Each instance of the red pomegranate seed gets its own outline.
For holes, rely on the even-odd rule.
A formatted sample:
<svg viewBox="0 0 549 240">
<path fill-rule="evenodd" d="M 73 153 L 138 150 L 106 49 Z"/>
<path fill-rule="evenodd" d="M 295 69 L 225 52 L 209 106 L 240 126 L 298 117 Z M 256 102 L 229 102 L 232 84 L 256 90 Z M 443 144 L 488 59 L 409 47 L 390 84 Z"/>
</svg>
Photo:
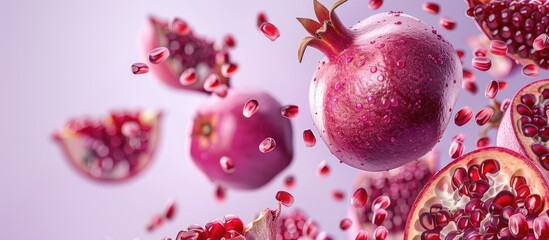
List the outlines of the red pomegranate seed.
<svg viewBox="0 0 549 240">
<path fill-rule="evenodd" d="M 535 51 L 539 51 L 545 49 L 549 44 L 549 37 L 546 33 L 542 33 L 542 34 L 535 38 L 535 39 L 533 43 L 533 47 Z"/>
<path fill-rule="evenodd" d="M 470 93 L 475 94 L 476 94 L 477 90 L 477 86 L 475 82 L 471 81 L 468 81 L 464 79 L 464 81 L 462 83 L 462 88 L 468 90 Z"/>
<path fill-rule="evenodd" d="M 500 91 L 503 91 L 507 86 L 508 85 L 506 81 L 501 80 L 499 81 L 498 82 L 498 87 Z"/>
<path fill-rule="evenodd" d="M 504 112 L 508 109 L 509 105 L 510 107 L 511 99 L 507 99 L 509 98 L 505 99 L 502 101 L 500 110 L 503 112 Z"/>
<path fill-rule="evenodd" d="M 494 112 L 493 113 L 493 109 L 490 107 L 486 107 L 482 109 L 476 114 L 475 118 L 477 125 L 482 126 L 488 122 L 492 117 Z"/>
<path fill-rule="evenodd" d="M 223 186 L 219 185 L 216 185 L 215 192 L 215 197 L 217 201 L 224 201 L 226 197 L 226 190 Z"/>
<path fill-rule="evenodd" d="M 182 73 L 179 78 L 180 83 L 185 86 L 191 85 L 192 84 L 196 82 L 196 76 L 195 69 L 193 68 L 186 68 Z"/>
<path fill-rule="evenodd" d="M 243 234 L 244 232 L 244 224 L 242 220 L 238 217 L 234 215 L 226 215 L 224 218 L 224 227 L 227 232 L 232 231 L 234 231 L 240 234 Z"/>
<path fill-rule="evenodd" d="M 485 91 L 485 97 L 489 99 L 494 99 L 496 96 L 499 90 L 499 85 L 497 81 L 493 80 L 489 82 Z"/>
<path fill-rule="evenodd" d="M 372 223 L 379 226 L 381 225 L 387 216 L 387 211 L 384 209 L 378 209 L 374 211 L 372 218 Z"/>
<path fill-rule="evenodd" d="M 476 78 L 475 74 L 471 71 L 467 69 L 463 69 L 462 72 L 463 73 L 463 77 L 464 81 L 469 81 L 473 82 L 477 79 Z"/>
<path fill-rule="evenodd" d="M 381 209 L 386 209 L 390 206 L 391 202 L 390 198 L 388 196 L 384 195 L 378 197 L 373 201 L 372 205 L 371 210 L 375 212 L 376 210 Z"/>
<path fill-rule="evenodd" d="M 340 201 L 344 200 L 345 196 L 345 193 L 343 191 L 339 190 L 333 190 L 332 192 L 332 196 L 334 200 L 339 201 Z"/>
<path fill-rule="evenodd" d="M 238 65 L 233 63 L 226 63 L 222 65 L 222 67 L 221 71 L 223 76 L 226 77 L 230 77 L 237 71 L 238 67 Z"/>
<path fill-rule="evenodd" d="M 243 115 L 247 118 L 249 118 L 255 114 L 259 109 L 259 104 L 258 100 L 254 99 L 250 99 L 244 106 L 243 111 Z"/>
<path fill-rule="evenodd" d="M 169 200 L 167 203 L 164 213 L 164 217 L 169 220 L 173 219 L 174 216 L 176 211 L 176 205 L 174 201 L 173 200 Z"/>
<path fill-rule="evenodd" d="M 159 64 L 165 61 L 170 55 L 170 53 L 168 49 L 164 47 L 159 47 L 154 49 L 149 52 L 149 61 L 154 64 Z"/>
<path fill-rule="evenodd" d="M 190 31 L 191 30 L 189 26 L 186 22 L 181 19 L 177 18 L 173 18 L 170 25 L 170 31 L 179 35 L 187 35 Z"/>
<path fill-rule="evenodd" d="M 456 52 L 458 56 L 459 59 L 462 60 L 465 54 L 465 52 L 463 50 L 459 49 L 460 50 L 456 50 Z"/>
<path fill-rule="evenodd" d="M 490 51 L 492 54 L 499 55 L 506 55 L 508 50 L 508 47 L 506 43 L 502 41 L 498 40 L 492 40 L 490 44 Z"/>
<path fill-rule="evenodd" d="M 261 142 L 259 146 L 259 150 L 263 153 L 267 153 L 270 152 L 275 149 L 276 145 L 275 139 L 268 137 Z"/>
<path fill-rule="evenodd" d="M 275 199 L 285 206 L 288 207 L 290 207 L 294 202 L 294 197 L 289 193 L 285 191 L 278 191 L 275 197 Z"/>
<path fill-rule="evenodd" d="M 534 64 L 527 64 L 529 65 L 525 65 L 522 70 L 523 75 L 527 76 L 528 77 L 537 77 L 539 74 L 538 67 Z"/>
<path fill-rule="evenodd" d="M 234 162 L 228 157 L 224 156 L 220 158 L 220 164 L 224 172 L 229 173 L 230 173 L 234 172 L 235 168 Z"/>
<path fill-rule="evenodd" d="M 213 93 L 219 97 L 223 98 L 228 94 L 228 90 L 229 90 L 227 85 L 225 84 L 220 84 L 219 86 L 213 89 Z"/>
<path fill-rule="evenodd" d="M 339 225 L 341 230 L 345 231 L 349 229 L 352 225 L 353 224 L 352 220 L 348 218 L 345 218 L 340 220 L 340 224 Z"/>
<path fill-rule="evenodd" d="M 149 69 L 148 65 L 144 63 L 133 63 L 131 67 L 132 73 L 135 74 L 135 75 L 148 73 Z"/>
<path fill-rule="evenodd" d="M 128 138 L 133 138 L 138 136 L 141 131 L 141 129 L 138 123 L 132 121 L 130 122 L 126 122 L 122 124 L 121 131 L 122 135 Z"/>
<path fill-rule="evenodd" d="M 236 45 L 236 41 L 233 36 L 229 34 L 230 35 L 226 35 L 223 40 L 224 40 L 225 45 L 230 48 L 234 48 Z"/>
<path fill-rule="evenodd" d="M 299 107 L 295 105 L 288 105 L 281 108 L 281 115 L 287 118 L 291 119 L 297 117 L 297 116 L 299 112 Z"/>
<path fill-rule="evenodd" d="M 209 92 L 215 91 L 213 90 L 221 85 L 221 82 L 218 75 L 214 73 L 213 73 L 209 75 L 204 82 L 204 83 L 203 89 Z"/>
<path fill-rule="evenodd" d="M 440 10 L 440 8 L 438 4 L 437 3 L 429 2 L 424 2 L 422 6 L 423 10 L 429 13 L 436 14 L 438 14 Z"/>
<path fill-rule="evenodd" d="M 369 236 L 367 231 L 365 230 L 361 230 L 357 233 L 357 237 L 356 235 L 355 240 L 369 240 Z"/>
<path fill-rule="evenodd" d="M 454 159 L 462 155 L 464 148 L 463 143 L 459 141 L 452 141 L 452 142 L 449 149 L 449 156 L 453 159 Z"/>
<path fill-rule="evenodd" d="M 533 231 L 536 238 L 537 239 L 549 239 L 549 217 L 545 216 L 538 216 L 533 222 Z"/>
<path fill-rule="evenodd" d="M 375 10 L 379 8 L 380 8 L 383 3 L 383 0 L 370 0 L 368 4 L 368 5 L 371 10 Z"/>
<path fill-rule="evenodd" d="M 316 144 L 316 138 L 314 134 L 311 129 L 306 129 L 303 133 L 303 138 L 304 142 L 307 147 L 314 147 Z"/>
<path fill-rule="evenodd" d="M 318 176 L 323 177 L 327 176 L 330 172 L 330 169 L 326 161 L 322 161 L 317 168 L 317 172 Z"/>
<path fill-rule="evenodd" d="M 213 219 L 205 225 L 205 229 L 208 234 L 210 238 L 219 239 L 225 235 L 226 230 L 224 226 L 219 219 Z"/>
<path fill-rule="evenodd" d="M 260 28 L 262 24 L 268 21 L 266 14 L 264 12 L 260 12 L 259 14 L 258 12 L 256 23 L 258 28 Z"/>
<path fill-rule="evenodd" d="M 460 133 L 456 134 L 456 135 L 452 137 L 451 141 L 455 141 L 463 143 L 465 139 L 465 135 L 463 133 Z"/>
<path fill-rule="evenodd" d="M 378 226 L 374 231 L 374 239 L 377 240 L 384 240 L 386 239 L 388 234 L 388 230 L 383 226 Z"/>
<path fill-rule="evenodd" d="M 487 57 L 476 57 L 472 59 L 472 66 L 481 71 L 486 71 L 490 69 L 492 64 L 491 65 L 491 60 Z"/>
<path fill-rule="evenodd" d="M 474 56 L 477 57 L 486 57 L 487 55 L 487 51 L 486 49 L 482 47 L 479 47 L 474 50 Z"/>
<path fill-rule="evenodd" d="M 485 147 L 489 145 L 490 143 L 490 139 L 487 137 L 480 137 L 476 142 L 476 147 L 479 148 Z"/>
<path fill-rule="evenodd" d="M 525 200 L 524 205 L 526 209 L 527 209 L 529 214 L 533 215 L 537 215 L 541 213 L 543 211 L 544 207 L 544 200 L 542 200 L 541 196 L 537 194 L 533 194 L 528 196 Z M 525 185 L 520 188 L 526 188 L 529 190 L 529 186 Z M 519 192 L 518 188 L 516 191 Z M 529 191 L 528 192 L 529 195 Z"/>
<path fill-rule="evenodd" d="M 497 160 L 493 159 L 487 159 L 482 162 L 480 168 L 482 174 L 485 175 L 489 173 L 491 174 L 495 174 L 499 172 L 500 168 L 499 162 Z"/>
<path fill-rule="evenodd" d="M 458 126 L 462 126 L 469 122 L 473 115 L 473 111 L 470 107 L 466 106 L 465 106 L 459 110 L 458 111 L 455 116 L 454 119 L 455 124 Z"/>
<path fill-rule="evenodd" d="M 508 224 L 510 233 L 515 237 L 517 238 L 521 238 L 527 235 L 529 230 L 528 224 L 526 219 L 524 215 L 520 214 L 514 214 L 509 218 L 509 222 Z"/>
<path fill-rule="evenodd" d="M 286 188 L 290 189 L 294 187 L 295 185 L 295 177 L 293 175 L 289 175 L 284 178 L 284 184 Z"/>
<path fill-rule="evenodd" d="M 161 226 L 163 223 L 163 216 L 159 215 L 155 215 L 151 220 L 151 221 L 147 226 L 147 230 L 149 231 L 153 231 L 157 228 Z"/>
<path fill-rule="evenodd" d="M 274 25 L 273 24 L 268 22 L 264 22 L 260 27 L 260 29 L 267 38 L 272 41 L 275 41 L 280 35 L 279 29 Z"/>
<path fill-rule="evenodd" d="M 446 17 L 441 17 L 439 21 L 439 25 L 444 28 L 448 30 L 453 30 L 456 26 L 456 21 L 453 19 Z"/>
<path fill-rule="evenodd" d="M 367 191 L 363 188 L 360 188 L 356 190 L 351 199 L 351 205 L 356 208 L 363 208 L 366 204 L 368 199 L 368 195 Z"/>
</svg>

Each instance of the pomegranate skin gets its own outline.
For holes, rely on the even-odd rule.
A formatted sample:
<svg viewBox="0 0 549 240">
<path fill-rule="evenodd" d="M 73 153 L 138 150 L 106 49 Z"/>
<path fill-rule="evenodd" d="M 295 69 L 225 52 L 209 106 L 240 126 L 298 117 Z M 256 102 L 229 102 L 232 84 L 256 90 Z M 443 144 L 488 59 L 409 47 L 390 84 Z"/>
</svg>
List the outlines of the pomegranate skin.
<svg viewBox="0 0 549 240">
<path fill-rule="evenodd" d="M 293 153 L 292 127 L 290 121 L 280 114 L 281 105 L 275 99 L 265 92 L 248 90 L 230 89 L 224 99 L 213 94 L 199 107 L 191 125 L 190 154 L 193 161 L 200 170 L 213 182 L 235 189 L 256 189 L 266 184 L 292 162 Z M 259 103 L 259 109 L 252 117 L 246 118 L 243 114 L 243 107 L 251 99 L 256 99 Z M 260 142 L 269 137 L 276 141 L 276 147 L 268 153 L 261 153 L 259 149 Z M 230 158 L 234 164 L 234 171 L 229 173 L 225 172 L 220 165 L 220 160 L 223 156 Z"/>
<path fill-rule="evenodd" d="M 439 140 L 448 124 L 456 100 L 462 84 L 462 66 L 454 48 L 429 26 L 412 16 L 393 12 L 376 14 L 352 27 L 349 33 L 353 41 L 339 54 L 329 54 L 322 60 L 314 74 L 310 89 L 310 105 L 314 123 L 331 152 L 341 161 L 355 168 L 370 171 L 382 171 L 395 168 L 417 159 L 429 152 Z"/>
</svg>

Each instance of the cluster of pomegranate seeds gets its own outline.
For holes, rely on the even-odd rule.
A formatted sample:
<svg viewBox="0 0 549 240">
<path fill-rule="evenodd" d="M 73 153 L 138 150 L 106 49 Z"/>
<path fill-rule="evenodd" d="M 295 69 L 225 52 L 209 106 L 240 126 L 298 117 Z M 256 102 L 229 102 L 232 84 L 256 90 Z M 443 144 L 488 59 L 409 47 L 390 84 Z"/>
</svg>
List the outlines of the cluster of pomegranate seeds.
<svg viewBox="0 0 549 240">
<path fill-rule="evenodd" d="M 163 214 L 157 214 L 153 216 L 149 224 L 147 224 L 147 230 L 149 231 L 153 231 L 159 227 L 164 223 L 164 220 L 172 220 L 175 214 L 176 210 L 176 205 L 174 201 L 170 199 L 167 203 Z"/>
<path fill-rule="evenodd" d="M 247 118 L 249 118 L 253 116 L 259 109 L 259 101 L 255 99 L 251 99 L 244 105 L 243 110 L 243 115 Z"/>
<path fill-rule="evenodd" d="M 283 205 L 287 207 L 290 207 L 294 202 L 294 196 L 289 193 L 285 191 L 278 191 L 275 196 L 275 199 L 281 203 Z"/>
<path fill-rule="evenodd" d="M 383 0 L 369 0 L 368 6 L 371 10 L 375 10 L 381 7 L 383 3 Z"/>
<path fill-rule="evenodd" d="M 263 22 L 265 23 L 262 23 L 260 27 L 259 27 L 261 31 L 269 40 L 274 41 L 280 37 L 280 32 L 278 28 L 274 25 L 273 24 L 268 22 Z"/>
<path fill-rule="evenodd" d="M 468 123 L 471 119 L 473 115 L 473 111 L 470 107 L 466 106 L 464 106 L 456 112 L 454 119 L 454 123 L 458 126 L 462 126 Z"/>
<path fill-rule="evenodd" d="M 439 21 L 439 25 L 444 28 L 448 30 L 454 30 L 457 24 L 455 20 L 447 17 L 441 17 Z"/>
<path fill-rule="evenodd" d="M 487 71 L 491 68 L 492 64 L 490 58 L 482 56 L 477 56 L 472 59 L 472 64 L 477 70 L 482 71 Z"/>
<path fill-rule="evenodd" d="M 272 151 L 275 149 L 276 145 L 276 141 L 272 138 L 268 137 L 261 142 L 259 146 L 259 150 L 263 153 L 267 153 Z"/>
<path fill-rule="evenodd" d="M 149 66 L 147 64 L 143 63 L 133 63 L 131 67 L 132 73 L 137 75 L 139 74 L 143 74 L 148 73 L 149 69 Z"/>
<path fill-rule="evenodd" d="M 548 121 L 549 101 L 549 88 L 542 88 L 538 90 L 540 91 L 539 98 L 532 94 L 527 93 L 521 96 L 520 101 L 516 106 L 516 111 L 521 117 L 518 125 L 525 136 L 530 138 L 534 141 L 530 148 L 537 156 L 540 163 L 547 170 L 549 170 L 549 125 Z"/>
<path fill-rule="evenodd" d="M 299 111 L 299 107 L 295 105 L 286 105 L 288 106 L 284 106 L 281 108 L 281 112 L 282 116 L 283 116 L 290 119 L 295 118 L 298 116 Z"/>
<path fill-rule="evenodd" d="M 303 133 L 303 140 L 307 148 L 308 147 L 314 147 L 316 144 L 316 138 L 314 134 L 311 129 L 306 129 Z"/>
<path fill-rule="evenodd" d="M 320 231 L 320 226 L 313 220 L 309 218 L 305 213 L 300 210 L 294 210 L 288 213 L 280 215 L 277 221 L 277 233 L 276 240 L 300 240 L 304 239 L 327 240 L 333 239 L 325 233 Z"/>
<path fill-rule="evenodd" d="M 437 3 L 429 2 L 425 2 L 424 4 L 423 2 L 422 9 L 428 13 L 437 14 L 440 12 L 440 7 Z"/>
<path fill-rule="evenodd" d="M 175 239 L 176 240 L 182 240 L 205 239 L 228 239 L 241 236 L 243 237 L 245 233 L 245 229 L 243 221 L 238 217 L 234 215 L 226 215 L 222 221 L 218 219 L 214 219 L 205 224 L 205 226 L 203 227 L 199 225 L 191 225 L 185 230 L 180 231 Z"/>
</svg>

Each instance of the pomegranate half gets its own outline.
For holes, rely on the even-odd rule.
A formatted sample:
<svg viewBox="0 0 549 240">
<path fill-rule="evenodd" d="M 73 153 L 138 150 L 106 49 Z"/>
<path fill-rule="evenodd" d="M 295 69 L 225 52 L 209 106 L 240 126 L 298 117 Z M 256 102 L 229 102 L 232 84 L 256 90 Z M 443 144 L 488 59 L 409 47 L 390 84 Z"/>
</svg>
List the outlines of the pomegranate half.
<svg viewBox="0 0 549 240">
<path fill-rule="evenodd" d="M 361 21 L 349 29 L 343 25 L 333 11 L 347 0 L 337 1 L 329 10 L 316 0 L 314 6 L 318 21 L 304 18 L 297 19 L 312 36 L 302 40 L 298 53 L 300 61 L 307 46 L 311 46 L 320 50 L 327 56 L 321 61 L 312 78 L 309 96 L 312 116 L 319 133 L 331 152 L 342 162 L 359 169 L 370 171 L 382 171 L 398 167 L 418 159 L 432 149 L 440 139 L 449 122 L 453 108 L 462 84 L 463 73 L 461 64 L 455 49 L 434 29 L 414 17 L 397 12 L 380 13 Z"/>
<path fill-rule="evenodd" d="M 537 166 L 523 156 L 506 148 L 496 147 L 487 147 L 473 151 L 458 158 L 438 172 L 425 186 L 414 203 L 406 224 L 404 239 L 445 239 L 449 240 L 466 239 L 547 239 L 547 232 L 533 226 L 535 222 L 543 222 L 547 227 L 547 212 L 549 208 L 549 195 L 548 178 Z"/>
<path fill-rule="evenodd" d="M 549 79 L 543 79 L 531 83 L 519 90 L 512 100 L 504 115 L 499 128 L 497 136 L 497 145 L 511 149 L 528 157 L 545 171 L 549 171 L 549 125 L 548 120 L 549 100 Z"/>
<path fill-rule="evenodd" d="M 114 182 L 127 179 L 141 172 L 151 162 L 153 154 L 156 148 L 159 136 L 159 129 L 161 112 L 149 110 L 143 111 L 112 112 L 101 120 L 83 118 L 70 120 L 63 128 L 54 134 L 54 138 L 60 146 L 71 164 L 81 173 L 94 180 Z"/>
</svg>

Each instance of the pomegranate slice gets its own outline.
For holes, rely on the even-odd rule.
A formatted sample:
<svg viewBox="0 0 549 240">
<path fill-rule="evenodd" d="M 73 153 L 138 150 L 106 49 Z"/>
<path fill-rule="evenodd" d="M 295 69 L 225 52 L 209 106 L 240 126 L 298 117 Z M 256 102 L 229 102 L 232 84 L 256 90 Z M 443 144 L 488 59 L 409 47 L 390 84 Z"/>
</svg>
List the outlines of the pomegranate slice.
<svg viewBox="0 0 549 240">
<path fill-rule="evenodd" d="M 154 49 L 161 47 L 166 47 L 169 51 L 169 56 L 163 63 L 150 65 L 151 71 L 164 83 L 172 88 L 186 90 L 193 90 L 203 92 L 207 92 L 203 87 L 206 79 L 213 74 L 217 75 L 222 85 L 229 85 L 229 77 L 223 71 L 223 67 L 229 63 L 229 57 L 228 46 L 224 44 L 217 44 L 213 42 L 195 34 L 187 23 L 180 19 L 176 18 L 170 23 L 160 18 L 151 16 L 145 32 L 143 36 L 143 49 L 148 59 L 149 52 Z M 180 81 L 182 74 L 188 75 L 189 69 L 193 69 L 195 74 L 196 80 L 190 81 Z"/>
<path fill-rule="evenodd" d="M 302 60 L 305 50 L 309 46 L 316 48 L 325 54 L 312 78 L 309 100 L 313 120 L 319 134 L 333 155 L 342 162 L 355 168 L 370 171 L 383 171 L 398 167 L 415 160 L 429 152 L 440 139 L 450 120 L 453 108 L 462 84 L 463 73 L 461 64 L 456 51 L 436 30 L 414 17 L 393 11 L 370 16 L 349 29 L 340 20 L 334 11 L 347 0 L 336 1 L 329 10 L 317 0 L 313 0 L 314 8 L 318 21 L 306 18 L 297 18 L 310 35 L 302 40 L 298 52 L 298 60 Z"/>
<path fill-rule="evenodd" d="M 230 89 L 224 99 L 213 94 L 199 107 L 193 120 L 191 128 L 190 151 L 191 157 L 194 162 L 212 182 L 234 189 L 256 189 L 266 184 L 290 164 L 293 157 L 293 150 L 292 129 L 290 120 L 280 114 L 281 104 L 265 92 L 246 90 Z M 261 107 L 257 108 L 255 113 L 249 118 L 243 115 L 243 108 L 250 99 L 255 99 Z M 219 164 L 222 157 L 231 158 L 233 167 L 229 173 Z"/>
<path fill-rule="evenodd" d="M 518 91 L 505 113 L 500 126 L 497 137 L 497 145 L 509 148 L 529 157 L 534 162 L 543 169 L 549 172 L 549 147 L 549 128 L 547 112 L 549 109 L 549 79 L 544 79 L 530 83 Z"/>
<path fill-rule="evenodd" d="M 503 1 L 499 0 L 464 0 L 470 5 L 467 14 L 475 19 L 478 26 L 491 40 L 499 40 L 505 42 L 508 46 L 508 55 L 524 64 L 533 63 L 544 69 L 549 69 L 549 49 L 542 49 L 537 51 L 534 48 L 534 40 L 542 34 L 548 34 L 547 28 L 549 20 L 549 8 L 545 1 L 507 0 Z"/>
<path fill-rule="evenodd" d="M 158 141 L 160 119 L 161 113 L 157 111 L 128 111 L 124 112 L 113 112 L 109 114 L 102 120 L 87 118 L 75 119 L 71 120 L 60 130 L 54 134 L 54 138 L 62 149 L 70 163 L 81 173 L 94 180 L 114 182 L 127 179 L 139 173 L 150 163 Z"/>
<path fill-rule="evenodd" d="M 546 216 L 549 209 L 549 191 L 547 175 L 522 155 L 505 148 L 497 147 L 486 147 L 464 155 L 453 161 L 432 177 L 419 194 L 412 206 L 405 229 L 404 240 L 422 239 L 522 239 L 528 235 L 528 239 L 534 239 L 533 228 L 528 222 L 542 216 Z"/>
<path fill-rule="evenodd" d="M 349 218 L 355 223 L 349 231 L 349 236 L 354 238 L 362 229 L 369 233 L 373 233 L 377 226 L 373 220 L 381 220 L 380 225 L 385 226 L 390 233 L 387 239 L 402 239 L 404 232 L 405 222 L 411 207 L 415 199 L 418 195 L 421 189 L 435 173 L 439 157 L 438 151 L 434 150 L 417 161 L 412 162 L 398 168 L 383 172 L 364 172 L 360 173 L 352 189 L 361 187 L 365 188 L 370 195 L 365 207 L 361 208 L 349 207 Z M 380 215 L 387 216 L 384 220 L 379 218 Z"/>
</svg>

